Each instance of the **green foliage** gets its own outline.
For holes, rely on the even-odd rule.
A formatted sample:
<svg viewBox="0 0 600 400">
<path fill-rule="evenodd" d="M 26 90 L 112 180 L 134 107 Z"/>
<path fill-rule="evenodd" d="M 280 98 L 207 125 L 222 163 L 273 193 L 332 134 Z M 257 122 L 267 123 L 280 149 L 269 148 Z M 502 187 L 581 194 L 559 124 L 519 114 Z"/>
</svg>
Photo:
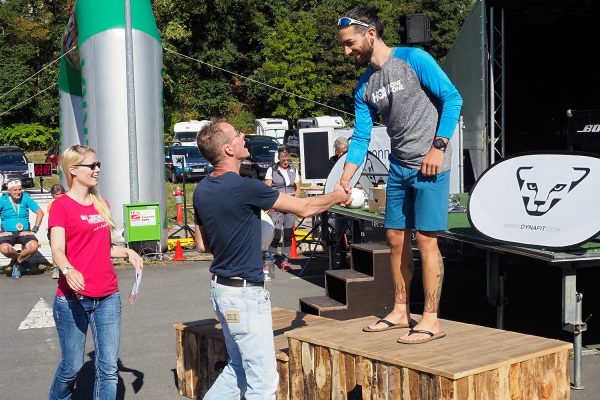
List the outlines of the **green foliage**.
<svg viewBox="0 0 600 400">
<path fill-rule="evenodd" d="M 262 85 L 254 84 L 250 90 L 251 96 L 257 104 L 261 99 L 266 99 L 266 109 L 271 111 L 269 115 L 295 120 L 306 114 L 310 114 L 315 107 L 315 101 L 322 102 L 329 82 L 326 76 L 319 70 L 314 59 L 315 55 L 313 49 L 318 33 L 317 27 L 312 19 L 305 13 L 298 13 L 296 18 L 283 20 L 268 36 L 263 53 L 265 62 L 255 72 L 252 78 L 265 83 L 281 90 L 276 90 Z"/>
<path fill-rule="evenodd" d="M 34 121 L 51 126 L 58 126 L 58 98 L 56 90 L 42 91 L 57 81 L 58 73 L 58 63 L 51 65 L 38 75 L 11 91 L 16 86 L 60 56 L 60 42 L 73 0 L 54 0 L 50 1 L 34 0 L 12 0 L 0 2 L 0 123 L 5 124 Z M 37 94 L 31 101 L 24 101 Z"/>
<path fill-rule="evenodd" d="M 247 132 L 254 130 L 254 118 L 274 116 L 285 118 L 293 125 L 297 118 L 327 114 L 344 116 L 347 122 L 353 121 L 353 92 L 358 78 L 364 69 L 356 67 L 352 59 L 345 55 L 338 39 L 336 21 L 347 9 L 366 5 L 378 7 L 385 26 L 384 41 L 392 47 L 400 44 L 397 30 L 401 14 L 423 12 L 431 17 L 433 44 L 429 50 L 440 62 L 448 51 L 474 0 L 298 0 L 271 0 L 267 2 L 251 0 L 151 0 L 164 49 L 163 62 L 163 88 L 165 133 L 169 136 L 175 123 L 183 120 L 225 117 Z M 58 80 L 58 63 L 45 67 L 60 56 L 62 35 L 75 0 L 0 0 L 0 115 L 0 127 L 31 122 L 48 127 L 58 127 L 58 97 L 56 88 L 37 94 Z M 44 71 L 4 96 L 6 92 L 43 68 Z M 272 86 L 267 87 L 250 79 Z"/>
<path fill-rule="evenodd" d="M 59 132 L 58 128 L 49 128 L 34 122 L 33 124 L 16 124 L 6 127 L 0 127 L 0 142 L 3 145 L 12 145 L 21 147 L 25 151 L 42 150 L 46 150 L 58 141 Z"/>
<path fill-rule="evenodd" d="M 431 19 L 431 24 L 432 46 L 429 50 L 441 63 L 450 49 L 459 32 L 461 26 L 471 10 L 475 0 L 421 0 L 422 12 L 425 12 Z"/>
<path fill-rule="evenodd" d="M 233 102 L 229 104 L 227 113 L 224 116 L 230 123 L 239 129 L 243 132 L 249 134 L 253 133 L 255 127 L 255 123 L 256 117 L 252 112 L 247 109 L 243 103 Z"/>
</svg>

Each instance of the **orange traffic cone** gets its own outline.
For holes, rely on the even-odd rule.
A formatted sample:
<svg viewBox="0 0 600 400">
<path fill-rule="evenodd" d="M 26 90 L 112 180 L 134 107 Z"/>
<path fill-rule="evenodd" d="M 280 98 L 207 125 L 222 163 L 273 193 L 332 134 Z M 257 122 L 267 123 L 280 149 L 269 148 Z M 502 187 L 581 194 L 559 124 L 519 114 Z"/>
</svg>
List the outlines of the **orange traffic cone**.
<svg viewBox="0 0 600 400">
<path fill-rule="evenodd" d="M 182 247 L 180 241 L 181 240 L 177 240 L 175 252 L 175 255 L 173 259 L 175 261 L 182 261 L 186 260 L 185 256 L 183 254 Z"/>
<path fill-rule="evenodd" d="M 296 225 L 294 225 L 292 233 L 292 241 L 291 245 L 289 258 L 293 259 L 297 259 L 298 257 L 296 240 L 295 235 Z"/>
<path fill-rule="evenodd" d="M 182 204 L 176 204 L 176 212 L 177 212 L 176 216 L 176 220 L 178 224 L 183 224 L 183 219 Z"/>
</svg>

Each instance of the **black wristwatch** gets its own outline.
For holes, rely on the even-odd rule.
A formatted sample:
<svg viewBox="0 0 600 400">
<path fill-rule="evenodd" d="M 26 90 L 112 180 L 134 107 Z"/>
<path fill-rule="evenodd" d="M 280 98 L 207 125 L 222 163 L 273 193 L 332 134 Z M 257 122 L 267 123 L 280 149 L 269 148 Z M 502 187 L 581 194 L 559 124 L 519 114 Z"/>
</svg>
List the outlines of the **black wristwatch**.
<svg viewBox="0 0 600 400">
<path fill-rule="evenodd" d="M 435 137 L 437 138 L 434 138 L 432 146 L 435 148 L 440 150 L 444 152 L 446 151 L 448 145 L 446 141 L 440 137 Z"/>
</svg>

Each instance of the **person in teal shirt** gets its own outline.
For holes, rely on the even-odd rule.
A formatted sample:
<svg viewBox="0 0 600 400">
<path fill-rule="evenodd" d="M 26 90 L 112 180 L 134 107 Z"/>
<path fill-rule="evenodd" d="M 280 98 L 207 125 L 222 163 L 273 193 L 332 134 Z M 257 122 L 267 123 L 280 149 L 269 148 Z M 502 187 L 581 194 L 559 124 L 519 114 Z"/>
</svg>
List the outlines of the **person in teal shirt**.
<svg viewBox="0 0 600 400">
<path fill-rule="evenodd" d="M 39 247 L 39 243 L 35 235 L 38 231 L 43 219 L 44 214 L 37 203 L 22 189 L 22 185 L 20 179 L 12 179 L 7 182 L 7 193 L 0 197 L 0 220 L 1 224 L 0 237 L 0 253 L 11 260 L 9 265 L 15 270 L 12 276 L 20 277 L 21 269 L 21 265 L 35 253 Z M 36 218 L 34 226 L 30 228 L 29 215 L 30 211 L 36 214 Z M 14 247 L 15 244 L 22 244 L 22 249 L 19 253 Z"/>
</svg>

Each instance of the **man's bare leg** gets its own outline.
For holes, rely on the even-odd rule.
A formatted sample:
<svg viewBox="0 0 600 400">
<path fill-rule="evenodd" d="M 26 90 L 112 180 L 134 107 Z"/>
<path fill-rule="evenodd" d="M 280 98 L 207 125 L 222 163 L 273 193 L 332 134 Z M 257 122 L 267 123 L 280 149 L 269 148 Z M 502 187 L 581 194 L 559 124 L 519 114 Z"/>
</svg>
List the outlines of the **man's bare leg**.
<svg viewBox="0 0 600 400">
<path fill-rule="evenodd" d="M 417 245 L 420 252 L 422 263 L 423 284 L 424 294 L 424 309 L 422 318 L 418 324 L 413 328 L 416 330 L 425 330 L 435 334 L 440 331 L 439 322 L 437 314 L 440 300 L 444 275 L 444 269 L 443 260 L 437 244 L 437 232 L 418 232 L 416 233 Z M 408 333 L 400 337 L 401 339 L 408 340 L 420 340 L 430 338 L 428 334 L 415 333 L 409 336 Z"/>
<path fill-rule="evenodd" d="M 383 318 L 395 324 L 405 324 L 409 322 L 410 308 L 409 303 L 410 285 L 413 275 L 413 259 L 411 237 L 411 230 L 404 230 L 388 229 L 386 233 L 387 239 L 391 249 L 390 260 L 390 267 L 395 286 L 394 306 L 391 312 Z M 375 330 L 387 328 L 386 324 L 380 322 L 369 325 L 369 328 Z"/>
<path fill-rule="evenodd" d="M 17 251 L 11 245 L 7 243 L 3 243 L 0 247 L 0 253 L 1 253 L 7 258 L 11 259 L 11 264 L 14 263 L 18 255 Z"/>
<path fill-rule="evenodd" d="M 21 263 L 25 261 L 31 257 L 37 250 L 39 247 L 39 243 L 36 241 L 32 240 L 28 242 L 27 242 L 20 253 L 19 254 L 17 258 L 17 263 Z"/>
</svg>

